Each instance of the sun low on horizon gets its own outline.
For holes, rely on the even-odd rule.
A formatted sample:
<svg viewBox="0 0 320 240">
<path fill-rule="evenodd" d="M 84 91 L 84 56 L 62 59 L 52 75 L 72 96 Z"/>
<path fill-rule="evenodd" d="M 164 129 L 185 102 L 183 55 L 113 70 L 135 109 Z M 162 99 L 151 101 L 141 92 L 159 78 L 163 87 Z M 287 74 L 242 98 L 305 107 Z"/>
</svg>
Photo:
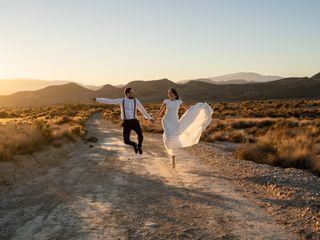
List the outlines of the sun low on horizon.
<svg viewBox="0 0 320 240">
<path fill-rule="evenodd" d="M 240 1 L 232 0 L 222 1 L 216 0 L 186 1 L 178 0 L 151 1 L 143 0 L 131 1 L 127 0 L 111 1 L 88 0 L 74 1 L 35 1 L 12 0 L 0 2 L 0 79 L 14 79 L 19 78 L 72 81 L 83 84 L 99 86 L 105 84 L 120 85 L 135 80 L 153 80 L 165 78 L 175 81 L 210 77 L 239 72 L 249 72 L 286 77 L 294 76 L 298 77 L 311 76 L 319 72 L 320 66 L 318 59 L 320 52 L 320 34 L 317 30 L 320 22 L 320 2 L 315 0 L 299 1 L 260 1 L 248 0 Z"/>
</svg>

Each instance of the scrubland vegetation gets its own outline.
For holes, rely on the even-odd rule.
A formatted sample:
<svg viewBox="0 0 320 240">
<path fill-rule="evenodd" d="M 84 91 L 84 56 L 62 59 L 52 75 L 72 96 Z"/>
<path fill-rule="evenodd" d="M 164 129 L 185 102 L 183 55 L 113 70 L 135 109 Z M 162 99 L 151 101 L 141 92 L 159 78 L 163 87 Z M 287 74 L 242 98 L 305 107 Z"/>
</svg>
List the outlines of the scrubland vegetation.
<svg viewBox="0 0 320 240">
<path fill-rule="evenodd" d="M 274 101 L 245 102 L 237 103 L 221 103 L 214 106 L 215 112 L 215 119 L 209 127 L 204 135 L 204 141 L 216 141 L 214 140 L 242 143 L 234 154 L 238 159 L 244 159 L 276 166 L 289 167 L 306 168 L 320 175 L 320 100 L 293 100 L 281 101 Z"/>
<path fill-rule="evenodd" d="M 108 106 L 94 105 L 85 105 L 79 104 L 77 105 L 65 105 L 36 108 L 26 108 L 14 109 L 8 108 L 0 109 L 0 161 L 10 161 L 13 156 L 19 154 L 30 154 L 41 149 L 45 146 L 50 144 L 56 147 L 60 147 L 67 141 L 75 141 L 78 139 L 84 138 L 86 134 L 85 121 L 94 113 Z"/>
</svg>

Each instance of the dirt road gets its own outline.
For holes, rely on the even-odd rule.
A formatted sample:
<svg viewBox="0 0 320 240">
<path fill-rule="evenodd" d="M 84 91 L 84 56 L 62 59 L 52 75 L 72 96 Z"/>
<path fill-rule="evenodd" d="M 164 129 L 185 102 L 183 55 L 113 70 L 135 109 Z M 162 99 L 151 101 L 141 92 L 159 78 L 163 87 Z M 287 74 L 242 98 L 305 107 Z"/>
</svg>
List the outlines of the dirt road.
<svg viewBox="0 0 320 240">
<path fill-rule="evenodd" d="M 145 135 L 144 150 L 144 155 L 135 155 L 132 149 L 122 143 L 121 129 L 102 119 L 97 115 L 88 122 L 89 135 L 98 137 L 98 142 L 89 148 L 89 144 L 80 143 L 68 150 L 62 164 L 53 168 L 41 177 L 37 177 L 32 181 L 15 187 L 1 196 L 0 205 L 0 239 L 136 239 L 297 239 L 297 237 L 275 222 L 263 209 L 244 197 L 241 190 L 237 189 L 230 179 L 222 176 L 203 163 L 199 162 L 196 156 L 181 150 L 177 160 L 177 166 L 174 171 L 171 167 L 170 162 L 163 148 L 161 135 Z"/>
</svg>

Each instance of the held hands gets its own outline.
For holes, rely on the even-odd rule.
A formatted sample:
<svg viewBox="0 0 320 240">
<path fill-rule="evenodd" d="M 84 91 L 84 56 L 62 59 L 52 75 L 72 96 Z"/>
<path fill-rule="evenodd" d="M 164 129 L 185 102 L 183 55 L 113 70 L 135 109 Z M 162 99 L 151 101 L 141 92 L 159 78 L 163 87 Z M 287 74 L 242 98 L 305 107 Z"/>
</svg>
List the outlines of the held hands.
<svg viewBox="0 0 320 240">
<path fill-rule="evenodd" d="M 92 98 L 93 101 L 97 101 L 96 100 L 95 96 L 94 98 Z"/>
</svg>

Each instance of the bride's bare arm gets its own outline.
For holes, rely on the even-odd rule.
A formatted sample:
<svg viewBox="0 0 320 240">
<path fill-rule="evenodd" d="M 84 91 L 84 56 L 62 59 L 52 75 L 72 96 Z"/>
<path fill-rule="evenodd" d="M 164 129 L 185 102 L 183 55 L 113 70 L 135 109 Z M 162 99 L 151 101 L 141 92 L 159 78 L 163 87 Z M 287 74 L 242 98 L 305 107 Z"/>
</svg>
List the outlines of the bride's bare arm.
<svg viewBox="0 0 320 240">
<path fill-rule="evenodd" d="M 163 103 L 159 110 L 155 116 L 154 119 L 156 120 L 164 111 L 166 107 L 164 103 Z"/>
</svg>

